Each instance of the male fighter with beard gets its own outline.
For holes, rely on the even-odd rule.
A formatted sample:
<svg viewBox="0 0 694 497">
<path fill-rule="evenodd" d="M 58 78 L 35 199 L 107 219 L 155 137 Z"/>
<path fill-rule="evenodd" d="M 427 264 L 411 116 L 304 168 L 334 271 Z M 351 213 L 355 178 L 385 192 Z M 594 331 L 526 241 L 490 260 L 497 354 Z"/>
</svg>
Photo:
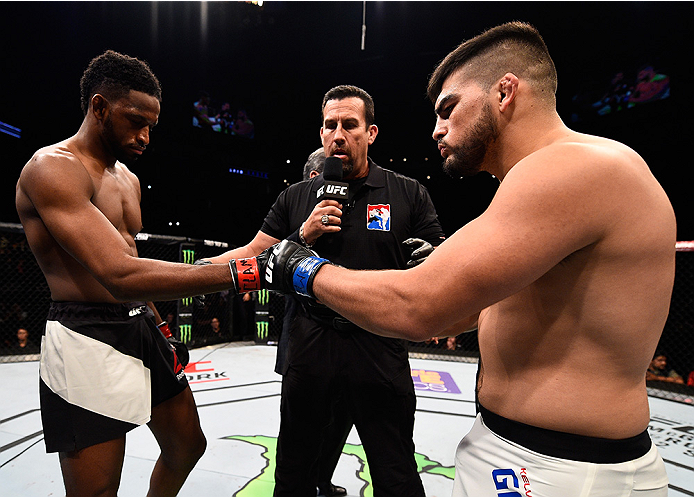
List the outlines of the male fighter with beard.
<svg viewBox="0 0 694 497">
<path fill-rule="evenodd" d="M 428 91 L 438 117 L 432 137 L 438 141 L 446 171 L 456 177 L 486 171 L 500 179 L 500 186 L 487 210 L 440 245 L 422 264 L 408 271 L 355 271 L 335 266 L 286 240 L 272 250 L 266 275 L 270 289 L 310 295 L 373 334 L 417 340 L 455 334 L 468 327 L 478 326 L 481 363 L 477 387 L 480 412 L 472 429 L 458 446 L 453 496 L 490 497 L 501 495 L 572 497 L 592 495 L 665 497 L 668 490 L 664 465 L 647 432 L 649 409 L 644 375 L 658 343 L 668 312 L 674 277 L 676 226 L 672 204 L 642 158 L 623 144 L 569 130 L 556 112 L 557 73 L 541 35 L 529 24 L 514 22 L 497 26 L 461 44 L 440 63 L 430 79 Z M 585 367 L 590 364 L 601 364 L 600 371 Z"/>
</svg>

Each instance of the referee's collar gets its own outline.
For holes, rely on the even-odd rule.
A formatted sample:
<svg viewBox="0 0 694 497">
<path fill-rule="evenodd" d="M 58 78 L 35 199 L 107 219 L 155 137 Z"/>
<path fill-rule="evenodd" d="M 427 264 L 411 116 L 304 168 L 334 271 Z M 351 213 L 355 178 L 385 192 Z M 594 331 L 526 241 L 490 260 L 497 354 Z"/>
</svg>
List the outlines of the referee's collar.
<svg viewBox="0 0 694 497">
<path fill-rule="evenodd" d="M 369 166 L 369 173 L 366 180 L 365 184 L 371 187 L 385 187 L 385 174 L 383 169 L 374 162 L 371 158 L 367 158 Z"/>
</svg>

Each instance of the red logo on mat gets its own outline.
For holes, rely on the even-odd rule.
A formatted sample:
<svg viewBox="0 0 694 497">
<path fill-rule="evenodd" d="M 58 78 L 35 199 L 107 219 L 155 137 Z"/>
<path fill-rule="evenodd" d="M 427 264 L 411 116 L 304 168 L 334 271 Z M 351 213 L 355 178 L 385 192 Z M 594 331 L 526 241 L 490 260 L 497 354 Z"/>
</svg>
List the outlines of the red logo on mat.
<svg viewBox="0 0 694 497">
<path fill-rule="evenodd" d="M 229 380 L 226 376 L 226 372 L 217 372 L 212 368 L 205 367 L 205 365 L 211 364 L 211 361 L 201 361 L 199 362 L 191 362 L 185 367 L 185 371 L 189 384 L 200 383 Z"/>
</svg>

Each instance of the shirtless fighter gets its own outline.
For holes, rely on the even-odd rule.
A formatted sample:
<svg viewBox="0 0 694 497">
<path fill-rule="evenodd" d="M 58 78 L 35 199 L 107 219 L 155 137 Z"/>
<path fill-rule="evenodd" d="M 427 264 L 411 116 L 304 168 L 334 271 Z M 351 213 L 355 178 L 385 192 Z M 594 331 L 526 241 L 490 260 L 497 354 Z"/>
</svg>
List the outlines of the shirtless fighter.
<svg viewBox="0 0 694 497">
<path fill-rule="evenodd" d="M 119 485 L 125 449 L 125 432 L 147 422 L 162 451 L 150 478 L 149 496 L 175 496 L 206 447 L 193 397 L 175 351 L 156 327 L 145 301 L 170 300 L 228 289 L 238 292 L 257 288 L 256 260 L 233 261 L 228 265 L 197 266 L 138 258 L 134 236 L 141 230 L 140 187 L 137 177 L 122 163 L 135 160 L 148 146 L 150 132 L 158 120 L 162 92 L 158 80 L 144 62 L 109 50 L 90 62 L 81 79 L 82 106 L 85 116 L 77 134 L 57 144 L 39 149 L 23 168 L 16 188 L 16 206 L 29 244 L 49 285 L 52 301 L 42 342 L 40 373 L 41 412 L 47 452 L 58 452 L 67 496 L 115 496 Z M 237 271 L 236 262 L 250 269 L 249 276 Z"/>
<path fill-rule="evenodd" d="M 312 295 L 361 327 L 380 335 L 420 341 L 435 336 L 455 335 L 465 328 L 478 327 L 481 362 L 478 384 L 479 413 L 474 425 L 457 450 L 454 496 L 480 497 L 529 495 L 537 497 L 619 496 L 666 497 L 667 481 L 663 462 L 648 435 L 649 409 L 644 375 L 665 324 L 674 279 L 676 224 L 671 203 L 641 157 L 621 143 L 568 130 L 555 110 L 556 72 L 544 41 L 534 28 L 524 23 L 514 22 L 495 27 L 461 44 L 442 61 L 430 79 L 428 90 L 438 116 L 433 136 L 438 142 L 446 171 L 456 177 L 487 171 L 500 179 L 500 186 L 487 210 L 444 242 L 420 266 L 404 271 L 355 271 L 334 266 L 287 240 L 274 248 L 266 275 L 270 288 Z M 600 363 L 600 371 L 588 366 Z"/>
</svg>

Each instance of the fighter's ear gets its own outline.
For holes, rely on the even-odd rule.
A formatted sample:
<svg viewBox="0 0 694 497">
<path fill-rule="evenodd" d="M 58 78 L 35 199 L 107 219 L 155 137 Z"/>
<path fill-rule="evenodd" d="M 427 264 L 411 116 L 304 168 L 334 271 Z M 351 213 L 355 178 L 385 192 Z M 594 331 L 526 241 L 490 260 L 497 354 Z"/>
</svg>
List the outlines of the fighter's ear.
<svg viewBox="0 0 694 497">
<path fill-rule="evenodd" d="M 514 73 L 506 73 L 497 83 L 497 95 L 500 112 L 504 112 L 515 99 L 518 91 L 519 79 Z"/>
<path fill-rule="evenodd" d="M 99 120 L 103 120 L 108 110 L 110 105 L 107 99 L 102 95 L 97 93 L 92 96 L 90 103 L 90 110 L 95 116 Z"/>
</svg>

